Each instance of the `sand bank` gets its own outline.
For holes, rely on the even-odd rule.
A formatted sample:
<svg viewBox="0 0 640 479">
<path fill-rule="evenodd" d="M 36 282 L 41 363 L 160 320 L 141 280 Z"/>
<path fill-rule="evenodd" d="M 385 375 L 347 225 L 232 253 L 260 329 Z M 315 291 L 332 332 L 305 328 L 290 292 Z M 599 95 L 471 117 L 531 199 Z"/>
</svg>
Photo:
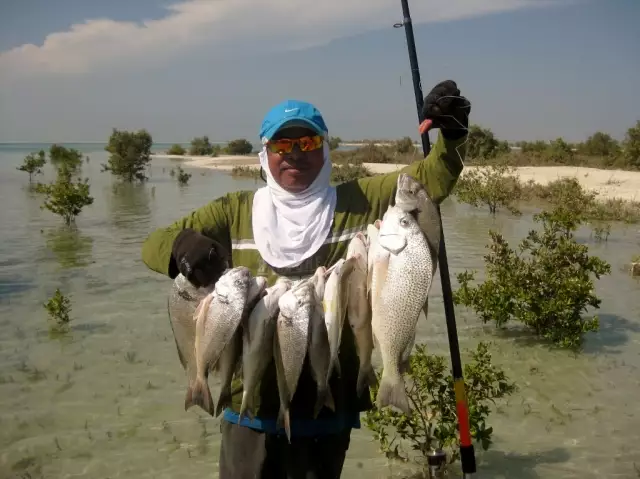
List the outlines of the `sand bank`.
<svg viewBox="0 0 640 479">
<path fill-rule="evenodd" d="M 584 189 L 597 192 L 599 198 L 617 198 L 630 201 L 640 201 L 640 172 L 635 172 L 620 170 L 606 170 L 584 167 L 561 167 L 530 166 L 526 167 L 514 167 L 514 174 L 518 176 L 523 183 L 532 180 L 536 183 L 544 185 L 561 178 L 576 177 Z M 406 165 L 399 164 L 378 164 L 366 163 L 367 168 L 375 174 L 383 174 L 396 171 Z M 462 175 L 471 170 L 480 168 L 476 166 L 465 166 Z"/>
<path fill-rule="evenodd" d="M 640 201 L 640 172 L 635 172 L 620 170 L 606 170 L 584 167 L 560 167 L 530 166 L 514 168 L 514 172 L 524 183 L 530 180 L 543 185 L 558 179 L 568 177 L 576 177 L 584 188 L 588 190 L 598 192 L 600 198 L 618 198 L 631 201 Z M 230 155 L 215 157 L 163 155 L 152 155 L 152 157 L 163 158 L 181 159 L 185 162 L 185 166 L 230 171 L 236 166 L 245 166 L 258 168 L 259 164 L 257 156 Z M 367 163 L 363 164 L 374 174 L 383 174 L 396 171 L 407 165 L 401 164 Z M 477 168 L 477 166 L 466 166 L 462 173 Z"/>
</svg>

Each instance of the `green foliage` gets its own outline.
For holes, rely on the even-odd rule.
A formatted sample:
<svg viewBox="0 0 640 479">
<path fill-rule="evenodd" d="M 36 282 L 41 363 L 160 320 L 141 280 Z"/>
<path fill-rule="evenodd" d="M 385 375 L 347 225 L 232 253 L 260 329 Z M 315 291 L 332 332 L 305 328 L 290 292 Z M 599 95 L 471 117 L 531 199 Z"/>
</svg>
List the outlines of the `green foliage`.
<svg viewBox="0 0 640 479">
<path fill-rule="evenodd" d="M 330 137 L 328 141 L 330 150 L 334 150 L 337 149 L 342 141 L 340 137 Z"/>
<path fill-rule="evenodd" d="M 413 152 L 415 149 L 413 141 L 410 137 L 406 136 L 401 139 L 396 141 L 395 140 L 394 148 L 397 152 L 401 154 L 405 154 Z"/>
<path fill-rule="evenodd" d="M 225 150 L 227 154 L 236 155 L 245 155 L 249 154 L 253 151 L 253 147 L 251 143 L 247 140 L 243 138 L 239 139 L 236 139 L 229 142 L 226 147 Z"/>
<path fill-rule="evenodd" d="M 372 174 L 369 169 L 362 165 L 345 164 L 343 165 L 333 165 L 331 173 L 331 181 L 335 183 L 341 183 L 365 177 L 372 176 Z"/>
<path fill-rule="evenodd" d="M 182 167 L 178 166 L 175 170 L 175 174 L 173 168 L 171 171 L 171 176 L 177 175 L 177 180 L 180 185 L 183 186 L 187 184 L 192 175 L 193 174 L 187 173 L 186 173 Z"/>
<path fill-rule="evenodd" d="M 38 153 L 32 153 L 28 155 L 24 158 L 23 163 L 17 170 L 27 172 L 29 175 L 29 182 L 31 185 L 33 175 L 42 174 L 42 168 L 46 163 L 46 159 L 44 150 L 40 150 Z"/>
<path fill-rule="evenodd" d="M 186 152 L 186 151 L 182 145 L 178 144 L 173 144 L 167 152 L 167 154 L 172 155 L 178 155 L 183 156 Z"/>
<path fill-rule="evenodd" d="M 235 166 L 231 171 L 232 176 L 253 178 L 256 179 L 260 178 L 260 168 L 258 168 L 247 166 Z"/>
<path fill-rule="evenodd" d="M 145 129 L 134 132 L 124 131 L 120 131 L 114 128 L 110 137 L 108 144 L 104 149 L 110 153 L 107 165 L 103 164 L 103 171 L 108 171 L 124 180 L 131 182 L 135 180 L 143 181 L 147 179 L 144 173 L 147 166 L 151 160 L 152 137 Z"/>
<path fill-rule="evenodd" d="M 44 202 L 41 208 L 46 209 L 62 217 L 66 225 L 70 226 L 72 222 L 75 222 L 75 217 L 80 214 L 84 207 L 93 203 L 94 198 L 90 196 L 90 188 L 87 177 L 83 180 L 77 178 L 74 182 L 71 172 L 65 166 L 61 166 L 55 181 L 49 184 L 37 184 L 37 191 L 46 195 Z"/>
<path fill-rule="evenodd" d="M 578 145 L 578 152 L 588 156 L 613 157 L 617 156 L 621 152 L 619 143 L 608 134 L 601 132 L 597 132 L 588 137 L 588 138 L 585 142 Z"/>
<path fill-rule="evenodd" d="M 49 321 L 51 321 L 50 331 L 56 333 L 63 333 L 68 331 L 68 327 L 71 320 L 70 316 L 71 306 L 70 298 L 62 294 L 59 288 L 57 288 L 54 294 L 47 302 L 43 303 L 43 307 L 47 312 L 49 316 Z"/>
<path fill-rule="evenodd" d="M 552 141 L 544 152 L 544 154 L 547 160 L 552 163 L 565 164 L 572 164 L 575 156 L 570 145 L 561 138 L 557 138 L 556 140 Z"/>
<path fill-rule="evenodd" d="M 491 242 L 488 246 L 490 253 L 485 255 L 486 271 L 486 281 L 476 286 L 470 286 L 474 273 L 466 271 L 457 275 L 460 287 L 454 294 L 454 302 L 473 308 L 484 322 L 493 322 L 498 327 L 502 327 L 510 321 L 518 321 L 532 329 L 536 335 L 545 338 L 562 347 L 577 349 L 581 346 L 584 333 L 598 330 L 599 325 L 597 316 L 586 318 L 582 316 L 589 307 L 599 308 L 601 301 L 594 293 L 593 275 L 597 279 L 611 271 L 610 265 L 599 258 L 588 256 L 588 246 L 577 243 L 572 234 L 580 224 L 580 217 L 572 217 L 567 208 L 555 208 L 534 216 L 534 220 L 543 224 L 542 232 L 531 230 L 526 238 L 522 240 L 517 251 L 511 248 L 502 235 L 490 230 Z"/>
<path fill-rule="evenodd" d="M 214 147 L 210 142 L 208 136 L 204 135 L 206 136 L 201 137 L 197 137 L 192 140 L 189 152 L 190 155 L 209 156 L 214 155 Z"/>
<path fill-rule="evenodd" d="M 471 125 L 468 134 L 468 139 L 466 144 L 468 157 L 473 159 L 476 158 L 494 158 L 499 155 L 509 152 L 510 150 L 508 143 L 503 141 L 496 139 L 492 131 L 488 128 L 483 128 L 477 125 Z"/>
<path fill-rule="evenodd" d="M 520 199 L 522 192 L 520 181 L 513 173 L 513 168 L 503 164 L 491 164 L 487 166 L 482 166 L 475 169 L 467 169 L 458 180 L 453 193 L 461 201 L 477 207 L 481 205 L 487 205 L 491 214 L 495 214 L 498 208 L 505 208 L 514 214 L 521 214 L 514 204 Z"/>
<path fill-rule="evenodd" d="M 635 126 L 628 129 L 623 143 L 624 157 L 628 165 L 634 169 L 640 169 L 640 120 L 638 120 Z"/>
<path fill-rule="evenodd" d="M 419 455 L 416 459 L 420 462 L 424 461 L 429 450 L 441 449 L 446 451 L 450 462 L 457 460 L 459 456 L 457 412 L 453 377 L 448 372 L 447 358 L 427 353 L 425 345 L 416 344 L 415 350 L 410 357 L 410 367 L 405 380 L 405 387 L 411 406 L 411 413 L 406 415 L 391 408 L 378 409 L 375 405 L 377 386 L 370 388 L 371 398 L 374 405 L 373 409 L 366 412 L 364 421 L 380 445 L 380 450 L 388 456 L 406 460 L 411 459 L 399 441 L 408 441 L 412 450 Z M 487 427 L 487 419 L 490 413 L 490 405 L 497 400 L 510 395 L 518 389 L 509 379 L 501 368 L 492 364 L 488 344 L 481 341 L 465 365 L 464 374 L 471 432 L 472 438 L 486 450 L 491 446 L 493 427 Z"/>
<path fill-rule="evenodd" d="M 73 173 L 77 173 L 82 165 L 83 158 L 81 152 L 72 148 L 68 148 L 54 144 L 50 148 L 49 154 L 51 164 L 59 170 L 64 169 L 68 170 Z"/>
</svg>

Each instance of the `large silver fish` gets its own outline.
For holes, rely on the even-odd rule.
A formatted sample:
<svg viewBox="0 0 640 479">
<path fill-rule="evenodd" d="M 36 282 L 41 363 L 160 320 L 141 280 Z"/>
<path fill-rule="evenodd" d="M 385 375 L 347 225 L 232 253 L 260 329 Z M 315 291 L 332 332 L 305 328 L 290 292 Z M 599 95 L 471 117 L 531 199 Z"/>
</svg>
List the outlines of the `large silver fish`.
<svg viewBox="0 0 640 479">
<path fill-rule="evenodd" d="M 428 244 L 432 252 L 432 257 L 438 258 L 442 227 L 440 216 L 437 205 L 433 202 L 423 185 L 413 177 L 405 173 L 401 173 L 398 177 L 395 198 L 395 205 L 404 211 L 412 213 L 426 238 Z M 433 261 L 433 275 L 437 266 L 437 261 Z"/>
<path fill-rule="evenodd" d="M 276 333 L 274 337 L 274 357 L 280 401 L 280 411 L 278 419 L 279 424 L 283 423 L 287 436 L 290 441 L 290 424 L 289 407 L 297 386 L 307 352 L 311 319 L 315 311 L 315 288 L 313 282 L 304 281 L 295 285 L 281 296 L 279 300 L 279 312 Z"/>
<path fill-rule="evenodd" d="M 379 345 L 383 364 L 383 371 L 377 397 L 377 407 L 394 406 L 408 415 L 410 410 L 401 371 L 403 359 L 407 358 L 415 339 L 416 324 L 420 313 L 425 304 L 431 287 L 435 258 L 417 221 L 411 214 L 396 206 L 389 206 L 383 217 L 374 251 L 369 252 L 374 255 L 371 289 L 372 319 L 373 332 Z"/>
<path fill-rule="evenodd" d="M 213 290 L 213 286 L 205 288 L 195 288 L 182 274 L 178 274 L 172 284 L 168 298 L 168 313 L 180 362 L 186 372 L 189 385 L 193 384 L 196 377 L 195 343 L 196 331 L 196 323 L 194 317 L 202 300 Z"/>
<path fill-rule="evenodd" d="M 209 370 L 218 369 L 218 362 L 225 348 L 234 337 L 235 333 L 252 301 L 256 300 L 266 287 L 266 278 L 262 277 L 254 278 L 247 267 L 236 267 L 226 271 L 216 283 L 213 291 L 207 296 L 203 300 L 196 319 L 195 355 L 197 370 L 195 381 L 189 387 L 185 404 L 186 409 L 196 404 L 213 416 L 215 409 L 207 381 Z M 219 370 L 224 380 L 226 371 Z"/>
<path fill-rule="evenodd" d="M 331 410 L 335 410 L 335 403 L 329 386 L 330 372 L 330 363 L 331 359 L 328 332 L 325 324 L 323 306 L 323 299 L 326 282 L 325 275 L 327 271 L 325 267 L 321 267 L 316 270 L 315 275 L 309 280 L 314 286 L 315 293 L 314 302 L 314 312 L 311 318 L 308 352 L 311 373 L 317 385 L 316 403 L 314 407 L 314 419 L 318 414 L 324 405 L 328 406 Z"/>
<path fill-rule="evenodd" d="M 248 317 L 244 325 L 242 339 L 243 344 L 242 348 L 243 390 L 242 402 L 239 414 L 239 422 L 245 414 L 254 417 L 254 402 L 255 390 L 267 367 L 273 355 L 273 340 L 276 329 L 276 322 L 279 311 L 278 300 L 289 288 L 292 283 L 285 281 L 277 281 L 275 285 L 266 289 L 266 295 L 259 300 Z"/>
<path fill-rule="evenodd" d="M 349 285 L 347 311 L 347 318 L 353 331 L 359 360 L 359 370 L 356 390 L 359 397 L 366 386 L 375 384 L 376 378 L 371 362 L 373 347 L 373 341 L 371 319 L 371 309 L 367 292 L 368 261 L 367 240 L 363 233 L 359 232 L 349 243 L 347 253 L 347 259 L 354 258 L 354 268 L 349 277 Z"/>
<path fill-rule="evenodd" d="M 331 365 L 329 373 L 331 375 L 334 371 L 341 376 L 341 370 L 338 356 L 344 323 L 347 312 L 349 288 L 349 277 L 355 267 L 356 261 L 356 257 L 346 259 L 341 259 L 336 262 L 326 282 L 323 298 L 323 306 L 330 347 Z"/>
<path fill-rule="evenodd" d="M 433 259 L 432 275 L 435 275 L 438 262 L 442 227 L 440 216 L 437 205 L 434 203 L 423 185 L 413 177 L 405 173 L 401 173 L 398 177 L 395 198 L 395 205 L 405 211 L 410 212 L 415 218 L 426 239 L 432 254 Z M 415 341 L 415 336 L 410 348 L 405 353 L 401 367 L 401 371 L 409 369 L 409 355 Z M 428 297 L 423 307 L 425 318 L 428 318 Z"/>
</svg>

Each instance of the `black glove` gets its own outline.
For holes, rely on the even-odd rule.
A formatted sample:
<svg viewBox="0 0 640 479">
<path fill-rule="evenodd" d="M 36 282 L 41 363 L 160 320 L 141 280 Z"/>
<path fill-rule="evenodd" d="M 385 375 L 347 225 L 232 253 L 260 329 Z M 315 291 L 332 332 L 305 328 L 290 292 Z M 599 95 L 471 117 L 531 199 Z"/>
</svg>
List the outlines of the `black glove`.
<svg viewBox="0 0 640 479">
<path fill-rule="evenodd" d="M 217 281 L 225 270 L 229 267 L 230 262 L 229 255 L 224 247 L 216 241 L 192 229 L 188 228 L 180 232 L 174 241 L 172 249 L 172 256 L 178 271 L 192 284 L 197 288 L 209 286 Z"/>
<path fill-rule="evenodd" d="M 437 84 L 427 95 L 424 100 L 423 111 L 424 120 L 432 120 L 432 128 L 440 128 L 443 137 L 447 139 L 458 139 L 464 136 L 468 130 L 469 120 L 468 120 L 471 107 L 470 102 L 464 97 L 460 95 L 460 91 L 453 80 L 447 80 Z"/>
</svg>

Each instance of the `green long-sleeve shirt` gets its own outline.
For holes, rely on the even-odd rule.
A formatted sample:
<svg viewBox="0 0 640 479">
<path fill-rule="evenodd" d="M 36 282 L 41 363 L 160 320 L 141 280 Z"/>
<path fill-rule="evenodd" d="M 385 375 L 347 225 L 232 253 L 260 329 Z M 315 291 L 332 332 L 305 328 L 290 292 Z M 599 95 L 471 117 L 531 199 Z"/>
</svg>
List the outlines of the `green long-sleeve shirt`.
<svg viewBox="0 0 640 479">
<path fill-rule="evenodd" d="M 227 194 L 196 210 L 167 227 L 158 229 L 149 235 L 142 246 L 142 259 L 151 270 L 173 277 L 178 273 L 171 254 L 174 238 L 185 228 L 191 228 L 217 240 L 232 253 L 233 266 L 246 266 L 256 275 L 266 276 L 271 286 L 279 274 L 291 277 L 312 275 L 319 266 L 330 266 L 346 255 L 348 244 L 358 231 L 366 231 L 367 225 L 382 217 L 394 193 L 399 172 L 405 172 L 424 184 L 432 199 L 439 203 L 450 194 L 463 168 L 462 161 L 465 155 L 465 138 L 457 140 L 445 140 L 440 133 L 428 156 L 392 173 L 348 181 L 337 186 L 337 199 L 333 223 L 327 239 L 317 253 L 297 267 L 290 269 L 273 269 L 262 260 L 254 242 L 251 220 L 254 191 L 241 191 Z M 350 326 L 346 320 L 339 353 L 342 376 L 333 375 L 330 384 L 338 412 L 366 410 L 371 407 L 368 389 L 358 399 L 355 390 L 359 364 Z M 306 361 L 291 406 L 291 417 L 309 418 L 312 414 L 316 389 Z M 260 386 L 260 400 L 256 402 L 258 416 L 276 418 L 279 408 L 279 402 L 273 360 L 266 371 Z M 236 394 L 233 399 L 234 409 L 238 412 L 241 394 Z M 318 418 L 330 417 L 332 412 L 325 407 Z M 240 379 L 235 379 L 234 390 L 239 389 Z"/>
</svg>

